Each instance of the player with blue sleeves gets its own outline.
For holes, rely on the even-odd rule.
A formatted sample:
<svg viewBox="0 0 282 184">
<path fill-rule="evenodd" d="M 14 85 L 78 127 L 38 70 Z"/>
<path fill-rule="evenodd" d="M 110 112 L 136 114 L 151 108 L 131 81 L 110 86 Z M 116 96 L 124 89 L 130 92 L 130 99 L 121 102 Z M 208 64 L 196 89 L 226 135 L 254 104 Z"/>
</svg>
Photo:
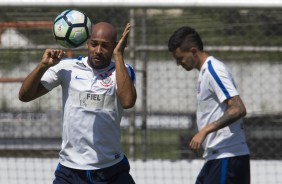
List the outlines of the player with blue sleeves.
<svg viewBox="0 0 282 184">
<path fill-rule="evenodd" d="M 197 120 L 198 132 L 187 145 L 192 150 L 198 152 L 203 148 L 204 152 L 205 163 L 196 180 L 196 184 L 250 184 L 250 152 L 247 144 L 243 127 L 243 118 L 246 114 L 246 108 L 240 97 L 232 76 L 226 65 L 204 51 L 203 43 L 199 34 L 191 27 L 185 26 L 176 30 L 171 36 L 168 43 L 169 52 L 172 52 L 177 64 L 181 66 L 188 71 L 195 69 L 199 70 L 199 75 L 197 83 L 197 100 L 198 104 L 197 111 Z"/>
</svg>

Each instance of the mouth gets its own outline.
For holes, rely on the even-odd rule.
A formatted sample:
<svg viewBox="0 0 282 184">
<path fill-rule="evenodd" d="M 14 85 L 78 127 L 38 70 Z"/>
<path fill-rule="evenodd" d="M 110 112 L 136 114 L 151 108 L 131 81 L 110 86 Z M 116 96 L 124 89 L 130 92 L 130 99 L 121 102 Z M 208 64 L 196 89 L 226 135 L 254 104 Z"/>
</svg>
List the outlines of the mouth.
<svg viewBox="0 0 282 184">
<path fill-rule="evenodd" d="M 93 56 L 92 59 L 92 61 L 99 62 L 103 62 L 104 60 L 105 59 L 101 56 Z"/>
</svg>

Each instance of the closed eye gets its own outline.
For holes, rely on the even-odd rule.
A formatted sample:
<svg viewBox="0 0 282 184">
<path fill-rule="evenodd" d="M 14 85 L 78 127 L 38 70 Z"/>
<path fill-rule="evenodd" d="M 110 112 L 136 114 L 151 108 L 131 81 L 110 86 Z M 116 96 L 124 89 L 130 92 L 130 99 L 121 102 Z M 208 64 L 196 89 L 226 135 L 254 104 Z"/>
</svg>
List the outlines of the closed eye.
<svg viewBox="0 0 282 184">
<path fill-rule="evenodd" d="M 90 43 L 92 47 L 102 46 L 100 47 L 104 48 L 109 48 L 110 47 L 110 43 L 102 41 L 98 41 L 94 40 L 95 41 L 91 41 Z"/>
</svg>

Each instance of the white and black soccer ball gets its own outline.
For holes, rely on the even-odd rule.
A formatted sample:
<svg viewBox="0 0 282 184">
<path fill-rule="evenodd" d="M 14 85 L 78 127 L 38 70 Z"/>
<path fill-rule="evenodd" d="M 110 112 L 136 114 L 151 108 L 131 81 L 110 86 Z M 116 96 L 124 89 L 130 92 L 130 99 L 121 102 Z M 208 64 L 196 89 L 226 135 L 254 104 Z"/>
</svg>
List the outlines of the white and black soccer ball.
<svg viewBox="0 0 282 184">
<path fill-rule="evenodd" d="M 83 12 L 76 10 L 65 10 L 56 17 L 53 24 L 53 34 L 55 38 L 56 41 L 61 45 L 66 48 L 76 48 L 80 46 L 86 42 L 89 37 L 91 33 L 91 21 Z"/>
</svg>

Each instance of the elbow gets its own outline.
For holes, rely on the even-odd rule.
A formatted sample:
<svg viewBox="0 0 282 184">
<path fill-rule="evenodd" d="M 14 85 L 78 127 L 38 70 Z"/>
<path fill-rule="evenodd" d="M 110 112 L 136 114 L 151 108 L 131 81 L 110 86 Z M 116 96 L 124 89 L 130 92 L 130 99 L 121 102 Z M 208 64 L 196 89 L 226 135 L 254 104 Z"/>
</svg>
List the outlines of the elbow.
<svg viewBox="0 0 282 184">
<path fill-rule="evenodd" d="M 29 102 L 33 100 L 34 98 L 31 97 L 30 94 L 23 91 L 20 91 L 18 95 L 18 99 L 23 102 Z"/>
<path fill-rule="evenodd" d="M 129 109 L 133 107 L 134 107 L 135 103 L 135 101 L 131 101 L 131 102 L 122 103 L 123 110 L 124 109 Z"/>
<path fill-rule="evenodd" d="M 136 102 L 137 97 L 136 94 L 131 98 L 128 98 L 125 100 L 121 102 L 121 104 L 123 108 L 124 109 L 128 109 L 134 107 L 134 106 Z"/>
<path fill-rule="evenodd" d="M 19 100 L 23 102 L 27 102 L 27 101 L 24 96 L 21 92 L 19 92 L 18 97 Z"/>
<path fill-rule="evenodd" d="M 236 115 L 237 113 L 237 117 L 242 118 L 246 116 L 247 114 L 246 109 L 244 108 L 240 108 L 242 109 L 238 109 Z"/>
<path fill-rule="evenodd" d="M 18 99 L 22 102 L 30 102 L 30 100 L 24 99 Z"/>
<path fill-rule="evenodd" d="M 19 94 L 18 97 L 19 100 L 23 102 L 29 102 L 30 100 L 23 95 L 21 94 Z"/>
<path fill-rule="evenodd" d="M 136 103 L 137 95 L 135 90 L 135 88 L 133 92 L 126 95 L 120 95 L 118 96 L 119 98 L 120 103 L 123 109 L 128 109 L 134 107 L 135 103 Z"/>
<path fill-rule="evenodd" d="M 123 105 L 123 107 L 122 105 L 123 109 L 129 109 L 135 106 L 133 105 Z"/>
<path fill-rule="evenodd" d="M 242 117 L 244 117 L 248 114 L 247 113 L 246 109 L 244 109 L 241 114 Z"/>
<path fill-rule="evenodd" d="M 27 97 L 28 92 L 27 94 L 24 89 L 23 90 L 23 86 L 19 91 L 18 95 L 18 99 L 23 102 L 29 102 L 30 101 Z"/>
</svg>

